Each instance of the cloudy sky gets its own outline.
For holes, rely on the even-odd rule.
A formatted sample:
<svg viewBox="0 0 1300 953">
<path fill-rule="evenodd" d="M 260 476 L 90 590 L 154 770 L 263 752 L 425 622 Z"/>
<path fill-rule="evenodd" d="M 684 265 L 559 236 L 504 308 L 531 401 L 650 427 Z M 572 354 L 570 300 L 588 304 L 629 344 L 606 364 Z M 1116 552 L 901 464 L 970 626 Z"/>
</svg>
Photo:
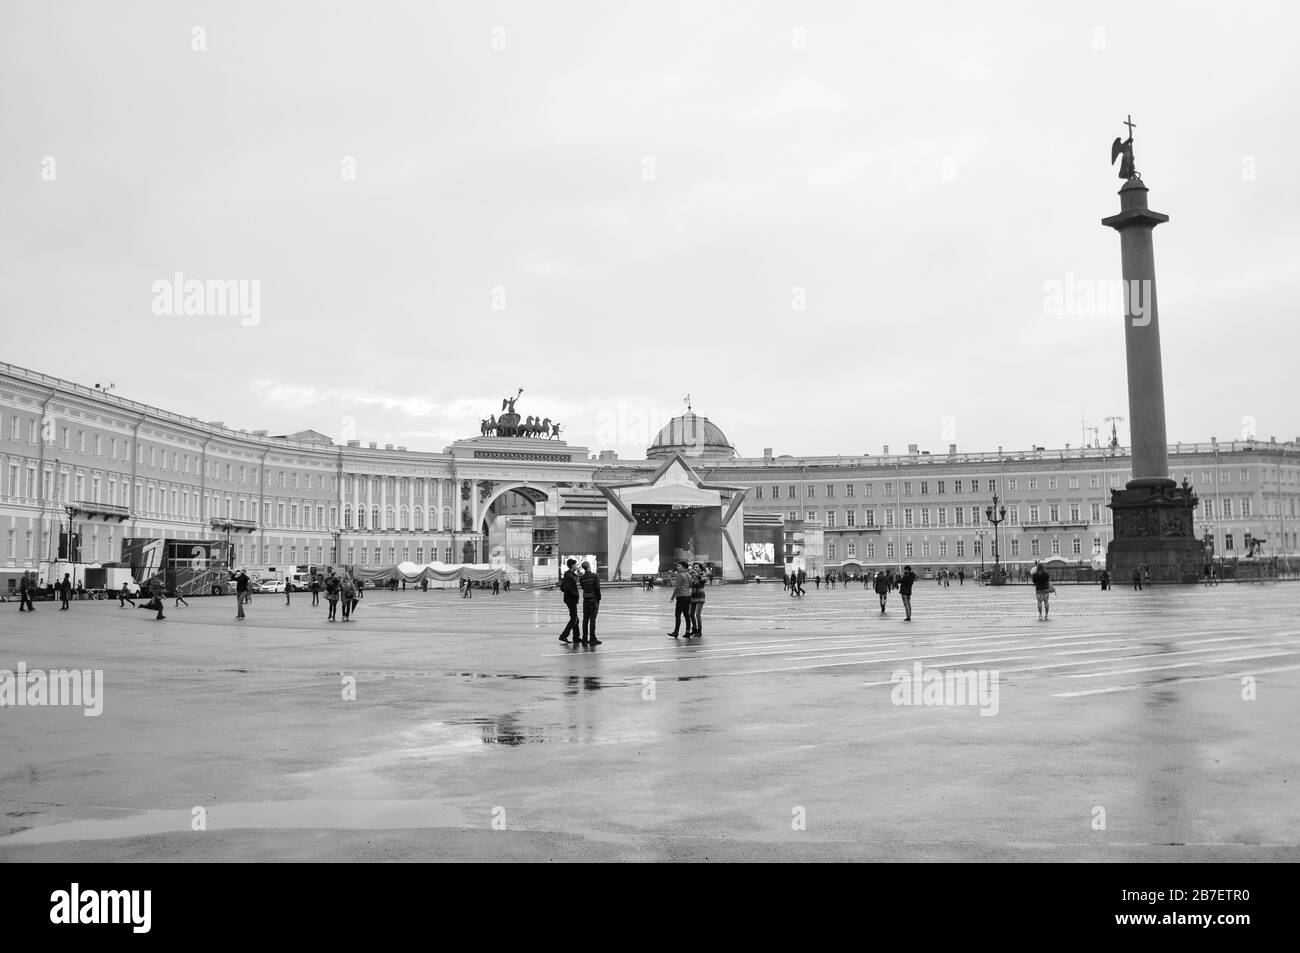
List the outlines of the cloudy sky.
<svg viewBox="0 0 1300 953">
<path fill-rule="evenodd" d="M 1089 308 L 1083 289 L 1119 278 L 1119 237 L 1098 222 L 1119 208 L 1109 144 L 1133 115 L 1137 159 L 1154 207 L 1172 219 L 1155 231 L 1170 441 L 1300 435 L 1300 415 L 1282 391 L 1295 367 L 1300 270 L 1298 9 L 1293 3 L 1096 3 L 574 2 L 62 2 L 9 0 L 0 16 L 0 307 L 2 360 L 83 383 L 115 382 L 117 394 L 241 428 L 304 429 L 431 450 L 478 431 L 478 422 L 523 386 L 519 412 L 562 420 L 569 441 L 636 455 L 687 395 L 746 453 L 857 453 L 916 443 L 926 450 L 1075 445 L 1110 414 L 1128 417 L 1121 317 Z M 212 314 L 170 313 L 154 283 L 185 279 L 257 282 L 258 306 Z"/>
</svg>

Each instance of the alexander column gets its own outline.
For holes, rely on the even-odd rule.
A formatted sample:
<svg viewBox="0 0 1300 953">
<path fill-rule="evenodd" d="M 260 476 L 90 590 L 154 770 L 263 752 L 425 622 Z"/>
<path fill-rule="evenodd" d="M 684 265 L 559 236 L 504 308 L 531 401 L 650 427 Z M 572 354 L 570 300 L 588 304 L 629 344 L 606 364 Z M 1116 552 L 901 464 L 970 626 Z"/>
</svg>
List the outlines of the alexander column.
<svg viewBox="0 0 1300 953">
<path fill-rule="evenodd" d="M 1123 490 L 1111 490 L 1114 533 L 1108 550 L 1107 567 L 1117 582 L 1125 583 L 1136 569 L 1148 569 L 1153 581 L 1196 582 L 1204 564 L 1203 543 L 1195 537 L 1193 512 L 1198 501 L 1185 479 L 1181 487 L 1169 478 L 1160 337 L 1152 233 L 1155 226 L 1168 221 L 1168 216 L 1148 209 L 1146 187 L 1134 166 L 1131 116 L 1128 140 L 1114 139 L 1111 163 L 1122 156 L 1119 176 L 1127 181 L 1119 192 L 1122 211 L 1101 221 L 1120 233 L 1125 307 L 1125 337 L 1132 452 L 1132 478 Z"/>
</svg>

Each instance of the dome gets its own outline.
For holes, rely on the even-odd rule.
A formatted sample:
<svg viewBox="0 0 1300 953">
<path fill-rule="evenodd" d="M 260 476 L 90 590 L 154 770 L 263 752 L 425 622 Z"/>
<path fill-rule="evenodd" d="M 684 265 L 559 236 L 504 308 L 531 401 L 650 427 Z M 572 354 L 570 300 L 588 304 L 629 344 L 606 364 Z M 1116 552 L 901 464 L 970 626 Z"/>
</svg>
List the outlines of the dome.
<svg viewBox="0 0 1300 953">
<path fill-rule="evenodd" d="M 686 414 L 673 418 L 658 434 L 646 452 L 647 459 L 663 459 L 677 452 L 688 458 L 720 459 L 733 458 L 737 453 L 719 428 L 706 418 L 689 411 Z"/>
</svg>

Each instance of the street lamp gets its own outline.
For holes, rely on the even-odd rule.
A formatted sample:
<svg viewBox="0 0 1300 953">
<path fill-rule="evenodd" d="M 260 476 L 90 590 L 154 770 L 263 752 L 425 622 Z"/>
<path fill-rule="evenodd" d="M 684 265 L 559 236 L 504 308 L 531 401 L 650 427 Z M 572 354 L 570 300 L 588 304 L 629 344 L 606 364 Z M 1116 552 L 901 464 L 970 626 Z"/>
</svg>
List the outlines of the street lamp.
<svg viewBox="0 0 1300 953">
<path fill-rule="evenodd" d="M 999 498 L 995 491 L 992 501 L 992 505 L 985 509 L 986 520 L 994 526 L 994 542 L 993 546 L 994 564 L 994 583 L 999 585 L 1002 577 L 1002 570 L 1000 566 L 1000 557 L 998 541 L 998 527 L 1006 518 L 1006 506 L 999 507 Z"/>
<path fill-rule="evenodd" d="M 981 560 L 981 579 L 982 579 L 985 567 L 984 558 L 984 540 L 987 534 L 987 530 L 981 528 L 974 531 L 978 541 L 979 549 Z"/>
<path fill-rule="evenodd" d="M 334 543 L 334 560 L 333 558 L 334 567 L 338 567 L 340 564 L 340 541 L 341 535 L 340 531 L 336 530 L 331 533 Z"/>
</svg>

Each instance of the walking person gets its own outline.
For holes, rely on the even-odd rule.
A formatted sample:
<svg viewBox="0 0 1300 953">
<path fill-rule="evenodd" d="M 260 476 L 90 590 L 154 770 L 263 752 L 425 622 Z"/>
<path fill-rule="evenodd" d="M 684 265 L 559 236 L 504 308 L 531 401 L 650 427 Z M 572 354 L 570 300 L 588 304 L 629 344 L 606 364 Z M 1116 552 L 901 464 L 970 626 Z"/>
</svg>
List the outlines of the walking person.
<svg viewBox="0 0 1300 953">
<path fill-rule="evenodd" d="M 177 607 L 183 602 L 187 608 L 189 604 L 183 595 L 178 584 L 174 589 L 173 593 L 174 599 L 174 608 Z"/>
<path fill-rule="evenodd" d="M 881 614 L 885 614 L 888 594 L 890 590 L 890 586 L 888 576 L 883 572 L 877 572 L 874 584 L 874 591 L 878 594 Z"/>
<path fill-rule="evenodd" d="M 1135 567 L 1133 574 L 1133 589 L 1137 591 L 1142 591 L 1142 578 L 1141 569 Z"/>
<path fill-rule="evenodd" d="M 315 607 L 320 604 L 321 581 L 319 576 L 313 576 L 310 585 L 310 589 L 312 596 L 312 606 Z"/>
<path fill-rule="evenodd" d="M 119 592 L 119 607 L 124 609 L 127 602 L 131 603 L 132 607 L 136 607 L 136 603 L 129 593 L 128 584 L 124 582 Z"/>
<path fill-rule="evenodd" d="M 702 637 L 701 617 L 706 597 L 706 587 L 708 583 L 708 576 L 703 568 L 697 562 L 692 575 L 692 582 L 690 600 L 690 616 L 689 620 L 694 637 Z"/>
<path fill-rule="evenodd" d="M 673 590 L 670 598 L 674 603 L 674 630 L 667 635 L 677 640 L 680 634 L 683 617 L 686 621 L 686 638 L 690 637 L 692 633 L 691 620 L 691 579 L 688 569 L 688 563 L 684 560 L 678 562 L 673 577 Z"/>
<path fill-rule="evenodd" d="M 235 618 L 238 620 L 242 620 L 246 618 L 244 606 L 249 597 L 249 578 L 242 568 L 235 577 L 237 608 L 237 614 Z"/>
<path fill-rule="evenodd" d="M 911 597 L 914 584 L 917 578 L 910 565 L 906 565 L 898 584 L 900 595 L 902 599 L 906 615 L 904 621 L 911 621 Z"/>
<path fill-rule="evenodd" d="M 72 587 L 69 574 L 65 573 L 64 578 L 59 582 L 58 591 L 61 603 L 60 612 L 69 609 L 69 602 L 71 597 Z"/>
<path fill-rule="evenodd" d="M 351 621 L 351 615 L 356 608 L 358 601 L 359 583 L 352 578 L 346 571 L 340 581 L 340 595 L 343 617 L 343 621 Z"/>
<path fill-rule="evenodd" d="M 492 593 L 493 597 L 499 595 L 501 586 L 501 581 L 499 577 L 493 580 Z"/>
<path fill-rule="evenodd" d="M 1042 562 L 1037 562 L 1031 576 L 1035 589 L 1036 603 L 1040 620 L 1047 620 L 1050 609 L 1049 598 L 1054 589 L 1050 582 L 1050 578 Z"/>
<path fill-rule="evenodd" d="M 596 623 L 601 595 L 598 573 L 592 571 L 589 561 L 584 561 L 581 565 L 583 572 L 579 580 L 582 596 L 582 642 L 594 646 L 602 643 L 596 636 Z"/>
<path fill-rule="evenodd" d="M 958 571 L 959 587 L 964 585 L 964 578 L 965 576 L 964 569 L 959 569 Z"/>
<path fill-rule="evenodd" d="M 566 563 L 567 568 L 560 581 L 560 589 L 564 603 L 569 615 L 568 621 L 558 640 L 567 644 L 569 640 L 568 635 L 572 632 L 575 644 L 582 642 L 581 627 L 577 611 L 580 587 L 574 568 L 577 564 L 575 559 L 569 558 Z"/>
<path fill-rule="evenodd" d="M 290 605 L 290 597 L 292 589 L 292 583 L 286 578 L 284 591 L 285 595 L 285 604 L 286 606 Z"/>
</svg>

